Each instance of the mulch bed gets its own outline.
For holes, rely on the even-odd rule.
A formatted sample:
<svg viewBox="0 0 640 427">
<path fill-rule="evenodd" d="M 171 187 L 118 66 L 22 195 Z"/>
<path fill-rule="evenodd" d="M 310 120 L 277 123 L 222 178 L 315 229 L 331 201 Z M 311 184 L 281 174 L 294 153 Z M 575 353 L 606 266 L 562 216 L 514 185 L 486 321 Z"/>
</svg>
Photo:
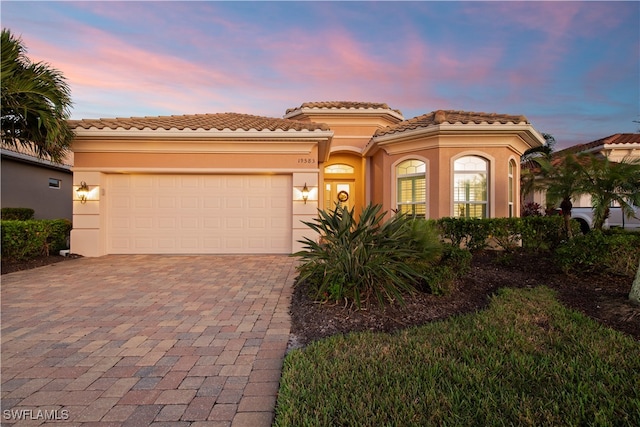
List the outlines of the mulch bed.
<svg viewBox="0 0 640 427">
<path fill-rule="evenodd" d="M 556 290 L 559 298 L 566 306 L 582 312 L 608 326 L 640 340 L 640 307 L 631 303 L 627 298 L 634 279 L 626 277 L 603 273 L 571 277 L 564 274 L 549 259 L 542 256 L 526 253 L 504 254 L 489 251 L 474 255 L 470 272 L 456 282 L 454 290 L 449 295 L 439 296 L 422 293 L 405 299 L 406 307 L 396 305 L 382 309 L 376 306 L 360 310 L 354 310 L 342 305 L 317 303 L 308 297 L 308 290 L 303 284 L 296 286 L 292 299 L 291 309 L 292 323 L 292 337 L 291 348 L 303 346 L 313 341 L 336 334 L 343 334 L 356 331 L 392 332 L 401 329 L 447 318 L 453 315 L 474 312 L 487 306 L 490 296 L 502 287 L 530 287 L 545 285 Z"/>
<path fill-rule="evenodd" d="M 22 261 L 8 261 L 2 260 L 1 267 L 1 274 L 5 274 L 44 266 L 64 261 L 72 257 L 65 257 L 57 255 L 52 255 L 50 256 L 40 256 L 33 259 Z"/>
</svg>

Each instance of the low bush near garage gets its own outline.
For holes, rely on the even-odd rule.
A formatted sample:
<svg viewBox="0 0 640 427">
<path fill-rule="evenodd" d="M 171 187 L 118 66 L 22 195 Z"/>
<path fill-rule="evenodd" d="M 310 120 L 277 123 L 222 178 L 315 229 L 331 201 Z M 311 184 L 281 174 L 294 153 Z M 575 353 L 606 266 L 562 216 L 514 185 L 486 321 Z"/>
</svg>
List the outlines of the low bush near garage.
<svg viewBox="0 0 640 427">
<path fill-rule="evenodd" d="M 28 208 L 14 208 L 6 207 L 1 209 L 0 214 L 2 220 L 19 220 L 23 221 L 33 219 L 34 213 L 35 213 L 34 209 Z"/>
<path fill-rule="evenodd" d="M 67 240 L 71 227 L 71 222 L 65 219 L 60 219 L 56 220 L 29 220 L 25 221 L 13 220 L 1 220 L 1 230 L 2 256 L 3 260 L 25 260 L 58 251 L 67 248 Z"/>
<path fill-rule="evenodd" d="M 355 218 L 353 210 L 338 206 L 333 211 L 319 211 L 319 218 L 305 224 L 318 233 L 321 239 L 317 242 L 306 237 L 302 242 L 305 249 L 293 255 L 301 258 L 302 262 L 298 269 L 300 274 L 298 280 L 307 282 L 315 293 L 314 298 L 327 301 L 346 301 L 360 307 L 362 303 L 402 301 L 402 294 L 414 292 L 422 274 L 421 270 L 436 262 L 440 258 L 441 246 L 432 225 L 426 221 L 399 214 L 387 220 L 379 205 L 369 205 L 363 209 L 359 219 Z"/>
</svg>

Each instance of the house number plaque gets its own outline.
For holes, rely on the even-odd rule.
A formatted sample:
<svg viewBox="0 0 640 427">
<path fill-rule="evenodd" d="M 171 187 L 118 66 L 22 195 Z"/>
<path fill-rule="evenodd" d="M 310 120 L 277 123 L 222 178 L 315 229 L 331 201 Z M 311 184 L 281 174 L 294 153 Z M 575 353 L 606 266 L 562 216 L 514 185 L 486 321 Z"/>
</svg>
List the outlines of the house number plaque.
<svg viewBox="0 0 640 427">
<path fill-rule="evenodd" d="M 297 164 L 314 164 L 316 163 L 316 159 L 314 158 L 298 158 Z"/>
</svg>

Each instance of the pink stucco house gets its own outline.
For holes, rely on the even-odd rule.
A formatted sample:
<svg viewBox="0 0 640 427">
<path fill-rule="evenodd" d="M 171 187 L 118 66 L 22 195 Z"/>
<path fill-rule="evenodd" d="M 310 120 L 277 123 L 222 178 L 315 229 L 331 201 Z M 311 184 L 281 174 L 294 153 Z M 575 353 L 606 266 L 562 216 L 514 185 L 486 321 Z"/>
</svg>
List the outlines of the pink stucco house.
<svg viewBox="0 0 640 427">
<path fill-rule="evenodd" d="M 71 251 L 85 256 L 148 253 L 290 253 L 299 249 L 299 240 L 311 232 L 301 221 L 311 220 L 319 209 L 327 209 L 341 203 L 359 210 L 368 203 L 380 204 L 388 211 L 410 212 L 430 219 L 451 216 L 482 217 L 519 216 L 520 157 L 527 149 L 544 144 L 544 139 L 524 116 L 440 110 L 409 119 L 383 103 L 355 102 L 309 102 L 287 110 L 282 119 L 232 113 L 156 117 L 71 120 L 76 136 L 72 147 L 75 156 L 74 175 L 75 189 L 85 183 L 89 189 L 85 198 L 74 200 Z"/>
</svg>

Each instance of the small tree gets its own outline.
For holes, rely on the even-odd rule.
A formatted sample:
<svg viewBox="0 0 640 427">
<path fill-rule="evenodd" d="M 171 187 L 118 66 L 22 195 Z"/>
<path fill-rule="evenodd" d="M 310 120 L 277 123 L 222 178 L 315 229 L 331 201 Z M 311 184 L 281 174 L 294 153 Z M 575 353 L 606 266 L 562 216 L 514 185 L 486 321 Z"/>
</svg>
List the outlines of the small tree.
<svg viewBox="0 0 640 427">
<path fill-rule="evenodd" d="M 539 159 L 536 160 L 540 166 L 540 172 L 542 177 L 538 182 L 537 186 L 546 190 L 546 194 L 547 202 L 555 204 L 558 202 L 564 219 L 564 229 L 567 237 L 572 238 L 571 219 L 571 214 L 575 198 L 586 193 L 584 185 L 584 167 L 574 154 L 570 153 L 562 157 L 553 160 Z"/>
<path fill-rule="evenodd" d="M 37 156 L 60 162 L 65 155 L 72 141 L 73 133 L 67 122 L 71 105 L 70 90 L 60 72 L 43 63 L 32 63 L 26 55 L 26 50 L 21 39 L 14 37 L 8 29 L 3 29 L 1 35 L 1 125 L 2 145 L 10 147 L 20 146 L 32 149 Z"/>
<path fill-rule="evenodd" d="M 521 196 L 521 206 L 526 207 L 525 201 L 527 196 L 535 191 L 544 188 L 540 184 L 538 177 L 541 171 L 541 164 L 550 162 L 555 148 L 556 140 L 551 134 L 543 133 L 542 135 L 545 140 L 544 144 L 540 146 L 528 149 L 521 157 L 521 161 L 522 167 L 520 180 Z M 521 214 L 525 215 L 524 210 Z"/>
<path fill-rule="evenodd" d="M 581 155 L 585 160 L 585 166 L 582 170 L 584 179 L 584 191 L 591 195 L 594 216 L 593 229 L 601 230 L 610 213 L 610 207 L 614 204 L 619 205 L 623 214 L 629 218 L 635 216 L 634 206 L 640 206 L 640 159 L 631 160 L 626 158 L 619 162 L 610 161 L 608 157 L 600 157 L 590 154 Z"/>
</svg>

